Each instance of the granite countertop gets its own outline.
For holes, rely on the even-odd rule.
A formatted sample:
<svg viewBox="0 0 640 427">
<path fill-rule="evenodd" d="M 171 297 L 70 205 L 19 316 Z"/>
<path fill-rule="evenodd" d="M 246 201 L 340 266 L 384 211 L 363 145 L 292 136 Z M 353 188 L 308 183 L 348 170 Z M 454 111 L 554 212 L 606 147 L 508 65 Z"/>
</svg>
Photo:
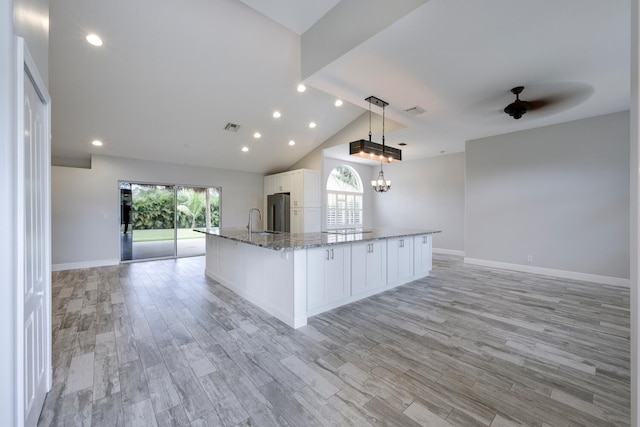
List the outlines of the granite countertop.
<svg viewBox="0 0 640 427">
<path fill-rule="evenodd" d="M 369 241 L 390 238 L 439 233 L 439 230 L 425 230 L 386 228 L 368 229 L 344 229 L 313 233 L 293 234 L 286 232 L 262 232 L 256 229 L 249 238 L 247 227 L 233 228 L 195 229 L 195 231 L 236 241 L 275 250 L 292 250 L 328 246 L 336 244 L 364 241 Z"/>
</svg>

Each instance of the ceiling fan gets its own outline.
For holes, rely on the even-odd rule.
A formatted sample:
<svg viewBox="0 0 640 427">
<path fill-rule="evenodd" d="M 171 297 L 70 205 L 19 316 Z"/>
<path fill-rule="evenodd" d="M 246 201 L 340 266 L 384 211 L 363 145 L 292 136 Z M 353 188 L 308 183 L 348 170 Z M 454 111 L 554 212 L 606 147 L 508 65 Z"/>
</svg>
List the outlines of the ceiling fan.
<svg viewBox="0 0 640 427">
<path fill-rule="evenodd" d="M 520 99 L 519 96 L 523 90 L 525 86 L 519 86 L 512 89 L 511 88 L 511 92 L 516 95 L 516 100 L 504 108 L 504 112 L 515 119 L 520 119 L 523 115 L 529 111 L 537 109 L 542 107 L 548 103 L 542 100 L 536 101 L 525 101 Z"/>
<path fill-rule="evenodd" d="M 520 86 L 514 87 L 511 91 L 516 97 L 515 101 L 505 107 L 503 111 L 516 120 L 522 118 L 523 115 L 530 112 L 536 112 L 535 116 L 538 117 L 546 116 L 567 110 L 583 102 L 591 96 L 594 90 L 593 87 L 583 83 L 573 82 L 560 82 L 553 84 L 539 85 L 529 89 L 529 91 L 535 93 L 535 100 L 524 100 L 520 99 L 520 94 L 524 91 L 524 86 Z"/>
<path fill-rule="evenodd" d="M 581 82 L 559 81 L 557 82 L 542 82 L 532 83 L 526 86 L 517 86 L 509 91 L 500 91 L 496 93 L 495 89 L 487 89 L 487 93 L 494 93 L 490 97 L 480 98 L 468 105 L 466 110 L 470 113 L 469 117 L 484 125 L 497 126 L 504 126 L 506 117 L 505 113 L 517 120 L 522 118 L 526 114 L 525 121 L 530 121 L 548 117 L 565 112 L 583 103 L 593 95 L 594 91 L 592 86 Z M 516 99 L 512 100 L 514 94 Z M 512 102 L 505 107 L 511 100 Z"/>
</svg>

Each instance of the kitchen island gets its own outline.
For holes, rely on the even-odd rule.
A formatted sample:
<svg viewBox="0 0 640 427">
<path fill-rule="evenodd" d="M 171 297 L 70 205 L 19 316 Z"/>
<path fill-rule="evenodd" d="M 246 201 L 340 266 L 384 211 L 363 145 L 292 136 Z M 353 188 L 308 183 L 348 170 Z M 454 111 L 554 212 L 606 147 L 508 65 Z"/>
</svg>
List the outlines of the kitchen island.
<svg viewBox="0 0 640 427">
<path fill-rule="evenodd" d="M 432 268 L 432 234 L 440 232 L 431 230 L 377 229 L 372 230 L 346 229 L 327 232 L 296 234 L 281 232 L 256 231 L 250 234 L 246 228 L 198 229 L 206 235 L 206 275 L 222 284 L 291 327 L 296 328 L 306 325 L 308 317 L 358 300 L 426 276 Z"/>
</svg>

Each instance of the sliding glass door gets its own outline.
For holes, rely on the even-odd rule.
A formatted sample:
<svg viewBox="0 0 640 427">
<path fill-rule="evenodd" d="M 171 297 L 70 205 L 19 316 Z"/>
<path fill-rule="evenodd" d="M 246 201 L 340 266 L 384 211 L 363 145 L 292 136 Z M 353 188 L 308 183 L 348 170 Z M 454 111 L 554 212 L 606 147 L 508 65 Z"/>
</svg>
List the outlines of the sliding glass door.
<svg viewBox="0 0 640 427">
<path fill-rule="evenodd" d="M 184 186 L 169 184 L 156 184 L 120 182 L 120 200 L 121 222 L 120 232 L 121 252 L 121 260 L 126 261 L 204 255 L 205 251 L 205 235 L 194 231 L 194 228 L 219 227 L 219 218 L 220 188 L 215 188 Z"/>
<path fill-rule="evenodd" d="M 219 227 L 219 209 L 220 193 L 219 188 L 211 187 L 212 188 L 181 186 L 176 186 L 177 204 L 177 244 L 176 249 L 178 257 L 201 255 L 205 254 L 205 235 L 192 230 L 198 228 L 206 228 Z"/>
</svg>

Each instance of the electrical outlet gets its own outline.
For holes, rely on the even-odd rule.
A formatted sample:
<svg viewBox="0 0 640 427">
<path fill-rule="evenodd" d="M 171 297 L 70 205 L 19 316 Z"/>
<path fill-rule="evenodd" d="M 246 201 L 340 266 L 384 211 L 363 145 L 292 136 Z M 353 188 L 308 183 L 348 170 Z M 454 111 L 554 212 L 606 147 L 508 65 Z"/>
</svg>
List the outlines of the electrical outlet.
<svg viewBox="0 0 640 427">
<path fill-rule="evenodd" d="M 534 259 L 533 255 L 528 255 L 527 258 L 527 262 L 531 263 L 535 260 Z"/>
</svg>

